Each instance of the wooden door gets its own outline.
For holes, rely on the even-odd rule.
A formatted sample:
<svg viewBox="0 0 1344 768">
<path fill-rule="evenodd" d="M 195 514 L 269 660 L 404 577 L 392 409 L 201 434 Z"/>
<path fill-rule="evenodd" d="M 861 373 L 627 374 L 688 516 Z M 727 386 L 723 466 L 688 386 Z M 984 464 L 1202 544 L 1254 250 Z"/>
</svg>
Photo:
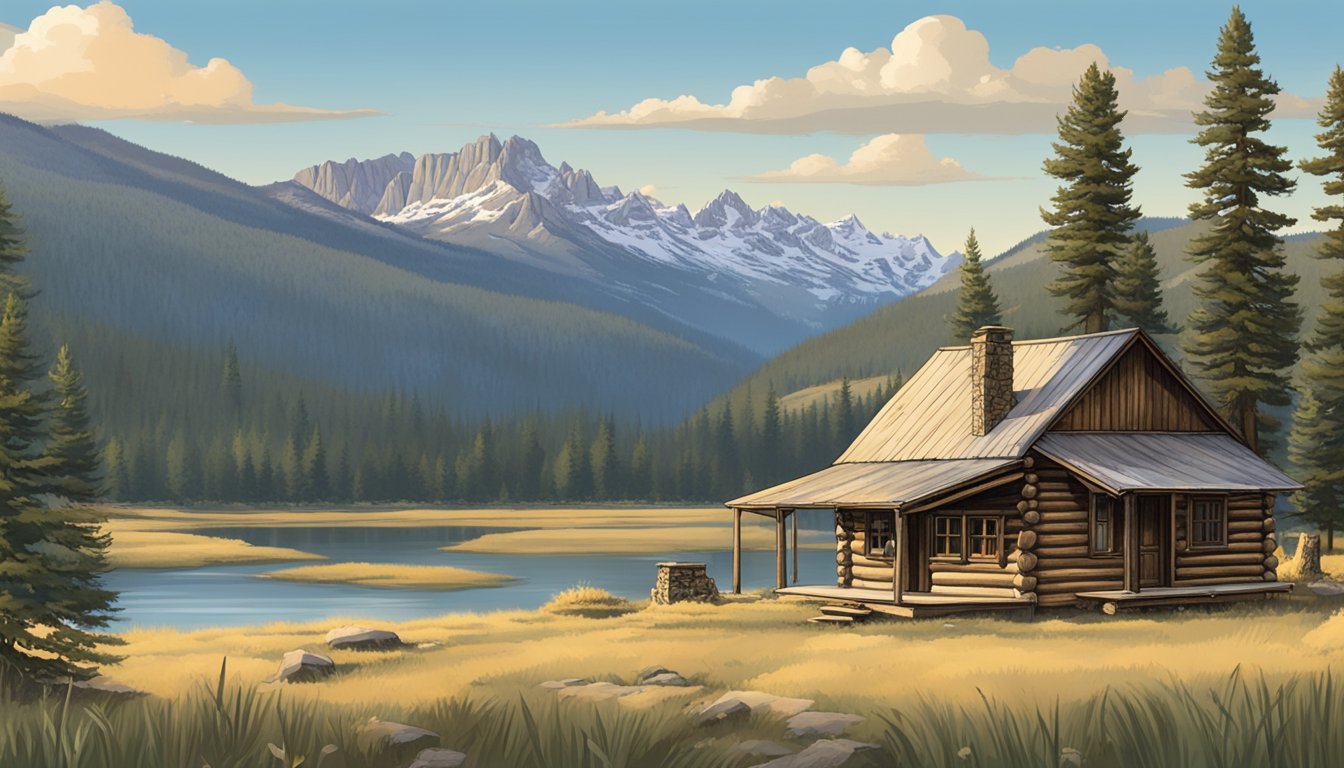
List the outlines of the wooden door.
<svg viewBox="0 0 1344 768">
<path fill-rule="evenodd" d="M 1170 544 L 1170 497 L 1165 495 L 1146 495 L 1138 497 L 1137 519 L 1139 531 L 1138 566 L 1140 588 L 1170 586 L 1167 574 L 1168 555 Z"/>
</svg>

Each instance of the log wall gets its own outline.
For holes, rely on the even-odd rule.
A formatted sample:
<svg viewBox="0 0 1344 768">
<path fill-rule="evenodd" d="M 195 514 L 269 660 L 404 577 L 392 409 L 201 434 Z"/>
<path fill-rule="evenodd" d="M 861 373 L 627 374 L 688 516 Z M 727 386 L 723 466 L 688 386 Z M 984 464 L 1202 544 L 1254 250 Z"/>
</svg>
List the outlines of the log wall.
<svg viewBox="0 0 1344 768">
<path fill-rule="evenodd" d="M 1190 549 L 1187 532 L 1189 495 L 1178 495 L 1175 504 L 1175 585 L 1181 587 L 1264 580 L 1275 581 L 1278 562 L 1274 555 L 1277 545 L 1272 514 L 1274 496 L 1250 493 L 1227 495 L 1227 547 L 1215 549 Z"/>
<path fill-rule="evenodd" d="M 1033 553 L 1037 558 L 1035 571 L 1038 606 L 1072 605 L 1078 592 L 1123 588 L 1123 560 L 1120 556 L 1092 557 L 1090 547 L 1090 490 L 1057 463 L 1038 457 L 1037 472 L 1040 478 L 1037 497 L 1040 520 L 1034 528 L 1036 539 Z"/>
</svg>

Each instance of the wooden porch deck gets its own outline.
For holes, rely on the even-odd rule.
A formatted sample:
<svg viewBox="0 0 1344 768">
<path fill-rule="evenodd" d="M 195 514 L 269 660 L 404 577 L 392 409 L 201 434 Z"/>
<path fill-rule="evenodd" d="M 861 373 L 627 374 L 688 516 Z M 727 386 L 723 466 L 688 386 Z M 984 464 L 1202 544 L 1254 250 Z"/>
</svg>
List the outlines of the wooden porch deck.
<svg viewBox="0 0 1344 768">
<path fill-rule="evenodd" d="M 1294 585 L 1290 582 L 1265 582 L 1261 581 L 1198 586 L 1144 588 L 1138 591 L 1110 590 L 1078 593 L 1077 597 L 1081 601 L 1100 603 L 1104 612 L 1112 614 L 1125 609 L 1148 607 L 1214 603 L 1269 599 L 1277 595 L 1291 592 Z"/>
<path fill-rule="evenodd" d="M 891 590 L 814 585 L 779 588 L 774 591 L 779 595 L 854 603 L 868 607 L 875 612 L 906 618 L 935 617 L 958 613 L 996 611 L 1034 611 L 1035 601 L 1029 598 L 967 596 L 918 592 L 905 592 L 899 605 L 895 601 Z"/>
</svg>

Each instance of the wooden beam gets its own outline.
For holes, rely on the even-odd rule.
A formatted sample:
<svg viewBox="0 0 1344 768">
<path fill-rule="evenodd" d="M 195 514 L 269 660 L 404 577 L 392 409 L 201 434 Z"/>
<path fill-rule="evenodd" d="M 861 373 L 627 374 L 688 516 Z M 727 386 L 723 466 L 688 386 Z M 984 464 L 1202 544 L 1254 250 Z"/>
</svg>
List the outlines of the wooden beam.
<svg viewBox="0 0 1344 768">
<path fill-rule="evenodd" d="M 776 520 L 776 589 L 782 589 L 786 587 L 786 552 L 785 519 L 787 515 L 783 509 L 777 511 Z"/>
<path fill-rule="evenodd" d="M 1139 540 L 1135 502 L 1136 496 L 1132 493 L 1122 494 L 1124 534 L 1123 569 L 1122 585 L 1125 592 L 1139 592 L 1138 577 L 1138 544 Z"/>
<path fill-rule="evenodd" d="M 741 536 L 742 512 L 741 508 L 733 508 L 733 538 L 732 561 L 732 593 L 741 595 L 742 540 Z"/>
<path fill-rule="evenodd" d="M 792 559 L 792 583 L 797 584 L 799 579 L 798 538 L 798 523 L 796 514 L 791 514 L 791 542 L 790 540 Z"/>
<path fill-rule="evenodd" d="M 919 512 L 942 506 L 961 499 L 1007 484 L 1020 480 L 1024 477 L 1025 472 L 1018 470 L 1002 476 L 976 483 L 951 493 L 935 496 L 932 500 L 924 499 L 918 500 L 914 505 L 906 505 L 902 510 L 907 513 Z"/>
<path fill-rule="evenodd" d="M 906 516 L 901 514 L 899 510 L 893 510 L 893 531 L 894 541 L 893 564 L 893 596 L 894 604 L 898 606 L 902 604 L 905 584 L 905 553 L 907 537 L 906 532 Z"/>
</svg>

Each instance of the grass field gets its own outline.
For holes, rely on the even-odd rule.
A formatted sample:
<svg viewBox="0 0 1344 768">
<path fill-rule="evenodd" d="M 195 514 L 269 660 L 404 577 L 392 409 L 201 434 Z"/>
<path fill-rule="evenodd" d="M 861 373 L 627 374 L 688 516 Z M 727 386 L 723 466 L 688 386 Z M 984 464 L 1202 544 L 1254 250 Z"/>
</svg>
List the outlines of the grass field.
<svg viewBox="0 0 1344 768">
<path fill-rule="evenodd" d="M 296 567 L 265 573 L 260 577 L 285 581 L 320 583 L 340 583 L 383 588 L 411 588 L 437 590 L 451 590 L 481 587 L 499 586 L 515 580 L 512 576 L 477 571 L 447 566 L 403 565 L 380 563 L 347 562 Z"/>
<path fill-rule="evenodd" d="M 241 540 L 192 534 L 152 530 L 137 530 L 118 521 L 112 521 L 104 526 L 114 539 L 108 557 L 109 563 L 116 568 L 165 569 L 227 564 L 272 563 L 325 559 L 318 555 L 281 547 L 255 546 Z"/>
</svg>

